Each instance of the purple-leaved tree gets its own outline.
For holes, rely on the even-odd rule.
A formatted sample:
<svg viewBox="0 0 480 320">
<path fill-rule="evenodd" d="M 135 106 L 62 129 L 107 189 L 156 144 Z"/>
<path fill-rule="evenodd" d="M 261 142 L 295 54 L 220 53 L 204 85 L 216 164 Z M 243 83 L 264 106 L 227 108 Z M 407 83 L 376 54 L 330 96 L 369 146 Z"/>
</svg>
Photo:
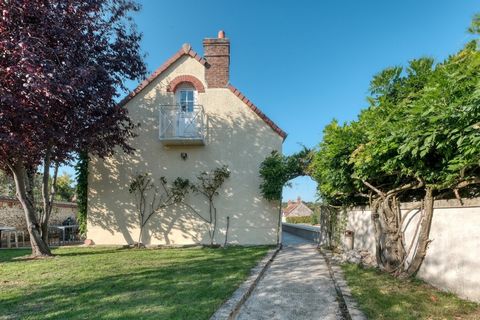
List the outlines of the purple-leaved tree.
<svg viewBox="0 0 480 320">
<path fill-rule="evenodd" d="M 34 257 L 51 255 L 48 245 L 48 222 L 55 190 L 55 177 L 59 165 L 70 162 L 77 153 L 86 150 L 91 154 L 101 157 L 109 156 L 117 148 L 132 151 L 127 142 L 134 134 L 135 125 L 130 121 L 126 110 L 118 105 L 115 99 L 126 90 L 124 83 L 126 79 L 140 79 L 145 76 L 146 70 L 140 48 L 141 35 L 136 29 L 130 14 L 139 10 L 139 6 L 130 0 L 0 0 L 0 168 L 14 177 L 17 196 L 24 210 Z M 43 210 L 36 212 L 32 181 L 39 170 L 43 176 L 41 203 Z M 49 179 L 50 170 L 54 173 L 53 179 Z"/>
</svg>

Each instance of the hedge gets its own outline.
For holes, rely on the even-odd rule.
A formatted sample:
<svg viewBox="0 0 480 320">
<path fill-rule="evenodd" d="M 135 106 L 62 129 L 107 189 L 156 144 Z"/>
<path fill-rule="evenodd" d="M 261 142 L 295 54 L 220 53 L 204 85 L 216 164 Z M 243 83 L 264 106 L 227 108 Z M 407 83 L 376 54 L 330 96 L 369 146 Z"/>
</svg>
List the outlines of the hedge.
<svg viewBox="0 0 480 320">
<path fill-rule="evenodd" d="M 286 217 L 286 222 L 288 223 L 299 224 L 303 223 L 307 224 L 311 224 L 312 222 L 312 216 L 310 215 L 308 216 L 296 216 Z"/>
</svg>

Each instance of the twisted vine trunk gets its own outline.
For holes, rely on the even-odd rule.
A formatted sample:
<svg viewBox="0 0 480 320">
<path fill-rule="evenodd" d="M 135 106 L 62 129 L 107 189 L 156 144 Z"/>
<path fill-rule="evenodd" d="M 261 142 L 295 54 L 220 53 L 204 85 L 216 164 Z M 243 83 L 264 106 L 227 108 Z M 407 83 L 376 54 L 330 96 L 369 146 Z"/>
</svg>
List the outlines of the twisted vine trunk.
<svg viewBox="0 0 480 320">
<path fill-rule="evenodd" d="M 433 190 L 427 187 L 426 194 L 424 200 L 424 216 L 420 223 L 420 230 L 417 248 L 416 252 L 406 272 L 408 276 L 415 275 L 420 268 L 423 262 L 427 252 L 428 246 L 431 241 L 429 237 L 433 215 L 434 207 L 434 203 Z"/>
<path fill-rule="evenodd" d="M 398 269 L 404 259 L 406 253 L 402 243 L 401 219 L 400 208 L 400 203 L 396 197 L 388 197 L 384 198 L 380 197 L 374 201 L 372 211 L 372 217 L 375 229 L 376 249 L 376 257 L 378 265 L 387 272 L 391 273 Z"/>
<path fill-rule="evenodd" d="M 383 270 L 398 277 L 410 277 L 415 275 L 420 268 L 426 255 L 427 249 L 430 242 L 429 237 L 431 224 L 433 216 L 433 206 L 434 202 L 433 191 L 431 188 L 425 188 L 426 192 L 421 206 L 402 214 L 399 200 L 394 194 L 386 195 L 382 195 L 373 200 L 371 205 L 372 211 L 372 219 L 376 244 L 376 258 L 378 266 Z M 406 241 L 405 234 L 409 219 L 414 219 L 408 215 L 418 208 L 420 215 L 414 228 L 414 232 L 409 242 Z"/>
</svg>

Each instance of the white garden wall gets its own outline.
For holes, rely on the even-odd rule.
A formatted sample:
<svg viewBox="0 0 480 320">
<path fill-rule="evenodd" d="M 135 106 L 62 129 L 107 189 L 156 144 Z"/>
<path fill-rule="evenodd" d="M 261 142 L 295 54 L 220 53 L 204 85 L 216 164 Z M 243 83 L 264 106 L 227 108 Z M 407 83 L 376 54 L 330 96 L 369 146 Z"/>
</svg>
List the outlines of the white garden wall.
<svg viewBox="0 0 480 320">
<path fill-rule="evenodd" d="M 417 276 L 435 286 L 444 290 L 454 292 L 461 297 L 480 302 L 480 199 L 464 200 L 462 207 L 457 200 L 444 200 L 436 201 L 430 236 L 431 242 L 429 246 L 425 260 Z M 355 249 L 370 251 L 373 255 L 375 252 L 375 244 L 370 208 L 354 208 L 348 211 L 347 229 L 354 231 L 354 241 Z M 407 239 L 412 236 L 415 224 L 412 220 L 407 230 Z M 407 204 L 401 208 L 405 212 L 415 204 Z"/>
</svg>

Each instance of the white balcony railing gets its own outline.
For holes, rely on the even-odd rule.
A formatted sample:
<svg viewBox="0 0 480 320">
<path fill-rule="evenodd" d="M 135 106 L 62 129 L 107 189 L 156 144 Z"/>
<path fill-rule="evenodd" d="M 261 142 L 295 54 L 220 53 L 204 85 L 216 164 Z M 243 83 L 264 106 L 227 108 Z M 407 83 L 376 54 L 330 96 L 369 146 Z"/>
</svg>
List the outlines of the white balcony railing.
<svg viewBox="0 0 480 320">
<path fill-rule="evenodd" d="M 182 107 L 179 105 L 163 105 L 160 107 L 159 128 L 159 139 L 166 145 L 204 145 L 205 135 L 204 129 L 205 117 L 203 107 L 200 105 L 193 105 Z"/>
</svg>

